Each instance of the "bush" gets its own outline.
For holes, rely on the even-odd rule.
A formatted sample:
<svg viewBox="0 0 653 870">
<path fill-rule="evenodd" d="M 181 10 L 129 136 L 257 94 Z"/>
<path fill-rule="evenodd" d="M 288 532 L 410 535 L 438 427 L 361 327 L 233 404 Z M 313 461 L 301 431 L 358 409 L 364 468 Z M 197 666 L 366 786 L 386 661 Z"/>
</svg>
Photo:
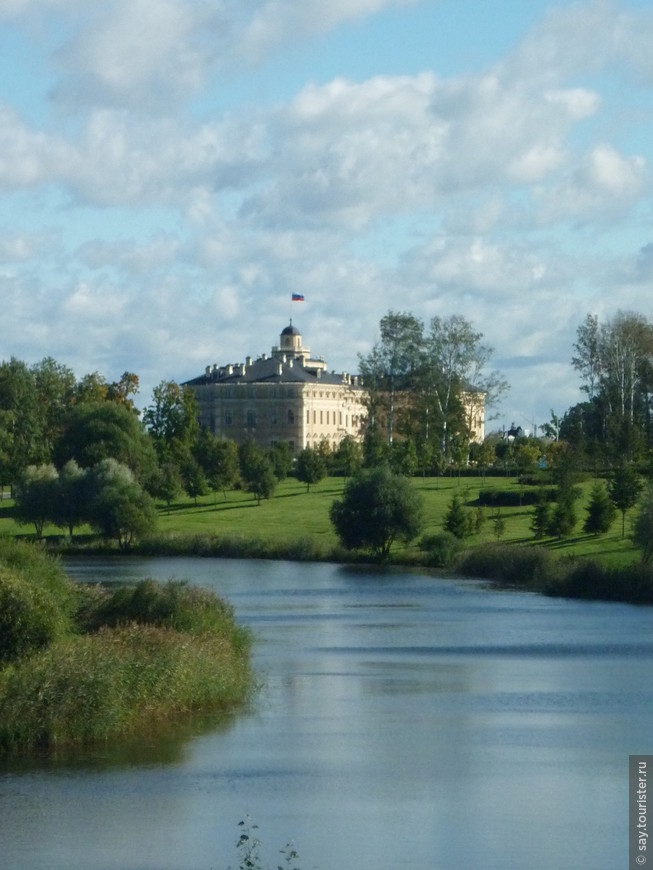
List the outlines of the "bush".
<svg viewBox="0 0 653 870">
<path fill-rule="evenodd" d="M 528 489 L 520 491 L 516 490 L 484 489 L 479 491 L 478 502 L 479 506 L 502 507 L 518 507 L 536 504 L 543 498 L 548 501 L 555 500 L 555 495 L 556 491 L 554 487 L 547 486 L 545 487 L 540 486 L 536 489 Z"/>
<path fill-rule="evenodd" d="M 233 620 L 233 608 L 211 591 L 176 581 L 160 584 L 152 580 L 142 580 L 135 586 L 120 587 L 111 592 L 99 596 L 94 606 L 90 605 L 86 614 L 86 630 L 95 631 L 102 627 L 118 627 L 131 623 L 171 628 L 178 631 L 198 634 L 209 632 L 226 634 L 239 648 L 247 644 L 248 634 L 245 629 L 237 627 Z"/>
<path fill-rule="evenodd" d="M 48 557 L 36 547 L 7 540 L 0 541 L 0 663 L 16 659 L 43 647 L 70 630 L 72 615 L 75 603 L 75 587 L 67 579 L 56 562 Z"/>
<path fill-rule="evenodd" d="M 556 561 L 547 550 L 534 547 L 499 544 L 488 544 L 466 552 L 457 565 L 457 569 L 464 575 L 495 580 L 509 586 L 542 590 L 555 574 Z"/>
<path fill-rule="evenodd" d="M 446 568 L 452 566 L 462 549 L 462 545 L 461 541 L 449 532 L 445 532 L 423 537 L 419 543 L 420 549 L 426 553 L 426 560 L 429 566 L 435 567 Z"/>
<path fill-rule="evenodd" d="M 653 567 L 641 563 L 617 568 L 609 568 L 594 561 L 583 561 L 570 564 L 567 571 L 547 583 L 544 590 L 547 595 L 582 599 L 627 602 L 639 604 L 653 604 Z"/>
<path fill-rule="evenodd" d="M 47 645 L 66 632 L 69 626 L 67 616 L 56 598 L 44 588 L 31 582 L 14 571 L 0 567 L 0 663 L 15 660 Z"/>
</svg>

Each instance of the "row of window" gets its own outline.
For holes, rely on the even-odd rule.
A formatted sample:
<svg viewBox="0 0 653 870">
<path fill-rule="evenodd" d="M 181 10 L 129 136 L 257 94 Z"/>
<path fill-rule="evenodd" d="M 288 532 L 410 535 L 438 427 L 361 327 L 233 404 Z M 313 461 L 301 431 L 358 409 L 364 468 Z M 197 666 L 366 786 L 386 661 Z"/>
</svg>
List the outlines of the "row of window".
<svg viewBox="0 0 653 870">
<path fill-rule="evenodd" d="M 311 425 L 311 416 L 313 425 L 318 425 L 318 414 L 320 425 L 330 425 L 342 427 L 349 428 L 349 415 L 340 411 L 306 410 L 306 424 Z M 257 424 L 257 414 L 255 410 L 248 409 L 245 416 L 245 425 L 249 428 L 255 428 Z M 272 408 L 268 410 L 268 417 L 267 421 L 269 425 L 277 425 L 283 415 L 279 414 L 277 409 Z M 295 413 L 293 409 L 286 410 L 284 423 L 291 426 L 295 424 Z M 233 426 L 233 412 L 230 408 L 224 411 L 224 426 Z M 358 421 L 358 416 L 352 415 L 352 426 L 356 428 Z"/>
<path fill-rule="evenodd" d="M 245 398 L 262 400 L 277 399 L 282 399 L 286 398 L 291 399 L 296 398 L 298 394 L 296 387 L 270 386 L 249 385 L 225 386 L 220 385 L 216 389 L 220 391 L 216 394 L 225 399 L 241 399 Z"/>
<path fill-rule="evenodd" d="M 320 425 L 336 425 L 343 426 L 343 411 L 319 411 L 306 409 L 306 424 L 310 425 L 312 415 L 312 422 L 315 426 L 318 421 L 318 413 Z M 349 414 L 344 414 L 344 426 L 348 428 L 349 422 Z M 352 424 L 355 420 L 355 417 L 352 417 Z"/>
<path fill-rule="evenodd" d="M 255 428 L 257 425 L 257 412 L 251 409 L 246 411 L 245 424 L 248 428 Z M 279 422 L 279 415 L 277 409 L 273 408 L 269 410 L 268 421 L 269 425 L 277 425 Z M 285 423 L 288 425 L 295 425 L 295 412 L 291 409 L 287 409 L 285 416 Z M 226 409 L 224 415 L 224 422 L 227 427 L 233 425 L 233 413 L 231 409 Z"/>
</svg>

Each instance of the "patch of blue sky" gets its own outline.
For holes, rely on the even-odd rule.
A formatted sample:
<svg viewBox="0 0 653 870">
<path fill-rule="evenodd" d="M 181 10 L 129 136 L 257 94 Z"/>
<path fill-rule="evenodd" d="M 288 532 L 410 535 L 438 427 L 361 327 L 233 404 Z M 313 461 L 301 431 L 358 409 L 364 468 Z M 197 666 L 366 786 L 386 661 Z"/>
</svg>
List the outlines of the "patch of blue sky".
<svg viewBox="0 0 653 870">
<path fill-rule="evenodd" d="M 42 237 L 56 241 L 55 246 L 59 255 L 71 256 L 86 244 L 100 242 L 104 245 L 131 246 L 146 246 L 156 239 L 167 236 L 183 241 L 190 235 L 189 226 L 180 219 L 178 212 L 160 207 L 148 209 L 104 208 L 77 206 L 71 205 L 67 194 L 54 185 L 49 191 L 20 192 L 0 197 L 0 231 L 10 237 Z"/>
<path fill-rule="evenodd" d="M 395 268 L 407 250 L 423 244 L 441 229 L 441 217 L 429 211 L 422 214 L 414 213 L 407 215 L 387 216 L 374 222 L 367 230 L 364 235 L 351 237 L 348 246 L 352 254 L 362 260 L 368 260 L 382 267 Z"/>
<path fill-rule="evenodd" d="M 51 82 L 51 72 L 48 68 L 41 53 L 33 50 L 32 44 L 18 27 L 5 24 L 0 30 L 0 102 L 12 107 L 22 117 L 30 123 L 39 124 L 45 121 L 49 110 L 47 95 Z"/>
<path fill-rule="evenodd" d="M 564 88 L 583 88 L 600 96 L 598 106 L 593 114 L 575 124 L 569 135 L 569 141 L 575 144 L 586 146 L 599 141 L 623 150 L 627 154 L 640 153 L 649 156 L 652 152 L 651 129 L 653 125 L 653 92 L 650 88 L 640 87 L 629 78 L 610 69 L 601 73 L 575 78 L 564 83 Z"/>
</svg>

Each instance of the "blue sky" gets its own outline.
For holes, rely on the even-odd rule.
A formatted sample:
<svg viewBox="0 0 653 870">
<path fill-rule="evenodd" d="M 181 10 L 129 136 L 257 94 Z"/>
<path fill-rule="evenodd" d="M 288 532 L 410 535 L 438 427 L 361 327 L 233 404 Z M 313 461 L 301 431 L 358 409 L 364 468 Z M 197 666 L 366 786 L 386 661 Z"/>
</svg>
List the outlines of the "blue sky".
<svg viewBox="0 0 653 870">
<path fill-rule="evenodd" d="M 235 362 L 270 350 L 291 313 L 306 342 L 334 368 L 352 371 L 377 338 L 379 319 L 390 310 L 410 311 L 425 320 L 463 313 L 482 334 L 511 389 L 487 427 L 544 422 L 582 398 L 570 362 L 577 327 L 589 312 L 606 321 L 621 309 L 653 317 L 653 202 L 651 186 L 653 99 L 653 10 L 648 2 L 601 0 L 556 3 L 516 0 L 123 0 L 0 0 L 0 358 L 18 357 L 32 364 L 49 355 L 81 375 L 98 370 L 111 381 L 128 369 L 140 375 L 142 408 L 159 380 L 193 378 L 209 364 Z M 306 302 L 290 305 L 291 292 L 304 293 Z"/>
</svg>

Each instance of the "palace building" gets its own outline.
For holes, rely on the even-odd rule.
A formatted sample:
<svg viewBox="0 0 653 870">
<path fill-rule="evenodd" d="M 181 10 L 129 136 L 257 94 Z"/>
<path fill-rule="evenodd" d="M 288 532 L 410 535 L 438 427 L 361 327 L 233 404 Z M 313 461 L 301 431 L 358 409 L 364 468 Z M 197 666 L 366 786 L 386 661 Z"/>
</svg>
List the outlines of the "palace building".
<svg viewBox="0 0 653 870">
<path fill-rule="evenodd" d="M 345 373 L 328 372 L 325 361 L 311 357 L 310 347 L 303 345 L 301 333 L 291 322 L 281 333 L 279 345 L 272 347 L 270 355 L 265 354 L 254 360 L 250 356 L 241 364 L 207 366 L 204 374 L 183 384 L 193 390 L 200 410 L 200 424 L 219 437 L 232 439 L 238 443 L 250 441 L 264 448 L 285 441 L 295 453 L 308 446 L 314 447 L 324 440 L 333 450 L 346 435 L 361 441 L 365 410 L 363 402 L 365 392 L 358 377 Z"/>
</svg>

